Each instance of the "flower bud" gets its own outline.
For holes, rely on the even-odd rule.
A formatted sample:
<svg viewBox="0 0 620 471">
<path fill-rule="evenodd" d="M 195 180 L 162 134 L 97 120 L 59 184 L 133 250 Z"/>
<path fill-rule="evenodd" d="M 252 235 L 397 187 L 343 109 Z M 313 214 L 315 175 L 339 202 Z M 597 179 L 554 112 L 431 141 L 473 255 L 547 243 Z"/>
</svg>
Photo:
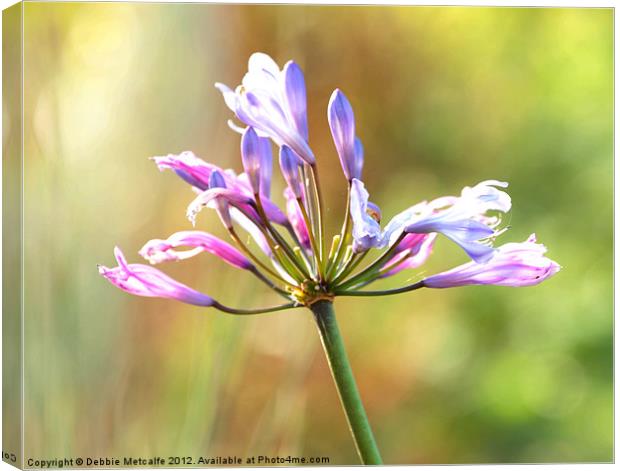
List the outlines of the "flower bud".
<svg viewBox="0 0 620 471">
<path fill-rule="evenodd" d="M 299 168 L 302 163 L 295 153 L 287 146 L 282 146 L 280 152 L 280 166 L 284 177 L 295 198 L 300 198 L 302 194 L 300 177 L 299 176 Z"/>
<path fill-rule="evenodd" d="M 260 190 L 260 186 L 261 176 L 260 172 L 261 162 L 261 155 L 265 148 L 260 141 L 258 136 L 252 127 L 248 127 L 244 133 L 241 140 L 241 154 L 243 167 L 247 175 L 254 194 L 258 194 Z"/>
</svg>

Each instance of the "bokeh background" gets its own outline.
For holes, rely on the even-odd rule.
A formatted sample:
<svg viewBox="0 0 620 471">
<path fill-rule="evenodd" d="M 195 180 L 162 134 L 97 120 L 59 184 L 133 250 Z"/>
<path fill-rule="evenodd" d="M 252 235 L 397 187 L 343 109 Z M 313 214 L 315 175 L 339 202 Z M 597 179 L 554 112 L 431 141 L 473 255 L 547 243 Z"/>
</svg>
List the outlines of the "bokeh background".
<svg viewBox="0 0 620 471">
<path fill-rule="evenodd" d="M 184 214 L 193 192 L 171 173 L 160 173 L 147 157 L 189 150 L 216 164 L 240 170 L 239 137 L 225 125 L 230 115 L 213 83 L 239 84 L 251 52 L 266 51 L 281 64 L 294 58 L 305 71 L 308 91 L 311 144 L 319 160 L 331 232 L 340 226 L 346 190 L 325 117 L 330 91 L 339 86 L 352 101 L 366 152 L 365 182 L 386 217 L 420 200 L 458 193 L 463 186 L 491 178 L 509 181 L 514 208 L 506 221 L 512 228 L 498 242 L 521 241 L 534 231 L 564 269 L 555 277 L 535 288 L 476 287 L 418 292 L 382 299 L 338 299 L 336 306 L 348 351 L 386 463 L 479 463 L 612 461 L 612 27 L 612 9 L 248 6 L 149 4 L 25 3 L 26 312 L 26 457 L 278 455 L 329 456 L 332 464 L 353 464 L 357 459 L 311 316 L 302 310 L 242 319 L 170 301 L 132 297 L 112 287 L 97 274 L 96 263 L 113 264 L 112 248 L 118 243 L 133 262 L 144 241 L 191 228 Z M 168 273 L 230 305 L 252 307 L 277 300 L 252 278 L 206 255 L 164 268 Z M 463 253 L 441 239 L 424 273 L 446 269 L 464 261 Z M 203 212 L 198 226 L 223 236 L 216 216 Z M 421 274 L 405 272 L 394 285 Z"/>
</svg>

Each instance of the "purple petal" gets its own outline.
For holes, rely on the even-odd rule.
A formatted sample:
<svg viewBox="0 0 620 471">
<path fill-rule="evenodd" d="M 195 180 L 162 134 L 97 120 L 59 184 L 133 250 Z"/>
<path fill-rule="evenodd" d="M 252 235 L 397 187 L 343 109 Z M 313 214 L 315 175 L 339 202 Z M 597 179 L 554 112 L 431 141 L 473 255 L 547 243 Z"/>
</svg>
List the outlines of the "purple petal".
<svg viewBox="0 0 620 471">
<path fill-rule="evenodd" d="M 210 175 L 213 170 L 222 170 L 213 164 L 208 163 L 197 157 L 191 151 L 185 151 L 178 155 L 172 154 L 165 156 L 161 156 L 153 157 L 152 159 L 161 171 L 168 169 L 172 170 L 180 177 L 191 185 L 202 190 L 208 189 L 208 183 Z"/>
<path fill-rule="evenodd" d="M 383 266 L 388 267 L 393 267 L 381 276 L 388 277 L 407 269 L 414 269 L 419 267 L 424 264 L 432 252 L 434 242 L 436 238 L 436 234 L 407 234 L 403 240 L 397 247 L 396 255 Z"/>
<path fill-rule="evenodd" d="M 117 246 L 114 251 L 119 267 L 109 268 L 99 265 L 99 273 L 114 285 L 127 292 L 138 296 L 168 298 L 194 305 L 208 307 L 214 305 L 214 300 L 210 297 L 174 280 L 159 270 L 149 266 L 140 264 L 127 264 L 125 257 Z"/>
<path fill-rule="evenodd" d="M 479 263 L 485 262 L 493 255 L 494 249 L 489 245 L 478 242 L 481 239 L 487 238 L 493 235 L 495 231 L 484 224 L 473 220 L 460 220 L 452 221 L 439 218 L 432 218 L 427 221 L 423 220 L 405 227 L 404 232 L 419 234 L 436 232 L 441 233 L 457 244 L 467 253 L 469 257 Z"/>
<path fill-rule="evenodd" d="M 362 175 L 364 160 L 364 148 L 362 143 L 360 139 L 356 137 L 354 145 L 354 163 L 351 169 L 351 177 L 360 180 L 362 179 Z"/>
<path fill-rule="evenodd" d="M 210 206 L 217 210 L 223 222 L 226 227 L 233 227 L 228 214 L 228 204 L 249 205 L 252 203 L 252 198 L 242 194 L 237 190 L 225 188 L 214 187 L 199 194 L 189 205 L 186 213 L 189 220 L 194 224 L 197 214 L 206 206 Z"/>
<path fill-rule="evenodd" d="M 286 201 L 286 207 L 288 218 L 294 231 L 303 247 L 310 248 L 310 240 L 308 228 L 303 217 L 297 198 L 293 193 L 289 187 L 284 190 L 284 194 Z"/>
<path fill-rule="evenodd" d="M 431 288 L 445 288 L 469 285 L 494 285 L 518 287 L 535 285 L 552 276 L 560 270 L 560 266 L 552 260 L 544 256 L 546 249 L 543 245 L 535 243 L 535 237 L 533 234 L 525 243 L 509 243 L 499 247 L 492 258 L 486 263 L 480 263 L 470 262 L 448 271 L 431 276 L 424 280 L 424 285 Z"/>
<path fill-rule="evenodd" d="M 308 139 L 307 109 L 306 90 L 304 76 L 300 67 L 294 61 L 289 61 L 285 66 L 283 71 L 284 77 L 284 91 L 289 110 L 293 120 L 300 135 L 307 141 Z"/>
<path fill-rule="evenodd" d="M 273 169 L 273 159 L 270 139 L 259 137 L 259 143 L 261 147 L 260 154 L 260 191 L 262 195 L 268 198 L 271 192 L 271 185 Z"/>
<path fill-rule="evenodd" d="M 245 172 L 248 176 L 254 195 L 260 193 L 260 170 L 262 157 L 261 156 L 265 146 L 259 141 L 259 138 L 252 127 L 248 127 L 244 133 L 241 140 L 241 153 L 242 161 Z"/>
<path fill-rule="evenodd" d="M 222 172 L 218 171 L 213 171 L 210 176 L 208 186 L 210 188 L 227 188 L 228 185 L 227 185 Z"/>
<path fill-rule="evenodd" d="M 283 71 L 280 71 L 276 63 L 265 53 L 255 53 L 250 58 L 247 72 L 243 78 L 242 85 L 237 87 L 234 92 L 228 87 L 222 84 L 215 84 L 222 93 L 227 105 L 244 125 L 253 126 L 260 137 L 268 137 L 280 146 L 287 145 L 292 149 L 309 165 L 315 165 L 315 159 L 307 141 L 308 136 L 306 110 L 305 86 L 302 72 L 295 63 L 288 63 Z"/>
<path fill-rule="evenodd" d="M 251 269 L 253 266 L 247 258 L 233 246 L 222 240 L 208 233 L 199 231 L 182 231 L 171 235 L 167 240 L 155 239 L 146 243 L 139 253 L 152 264 L 159 263 L 165 261 L 174 261 L 186 259 L 205 251 L 210 253 L 218 257 L 233 266 L 242 269 Z M 176 250 L 180 247 L 187 247 L 192 248 L 189 250 Z"/>
<path fill-rule="evenodd" d="M 352 234 L 354 241 L 353 248 L 356 253 L 363 252 L 371 248 L 381 248 L 385 246 L 384 240 L 379 223 L 368 214 L 368 199 L 369 195 L 361 181 L 354 179 L 352 181 L 350 201 L 350 213 L 353 225 L 352 230 Z"/>
<path fill-rule="evenodd" d="M 280 168 L 287 184 L 295 198 L 300 198 L 302 194 L 302 187 L 299 172 L 299 168 L 302 162 L 294 152 L 289 147 L 284 145 L 280 150 Z"/>
<path fill-rule="evenodd" d="M 334 143 L 337 150 L 344 173 L 347 179 L 357 178 L 355 172 L 357 167 L 356 163 L 355 140 L 355 121 L 352 108 L 346 96 L 337 88 L 331 96 L 328 106 L 328 119 Z"/>
<path fill-rule="evenodd" d="M 262 197 L 261 196 L 261 200 L 265 213 L 269 220 L 277 224 L 286 225 L 288 221 L 286 217 L 280 208 L 268 198 Z"/>
</svg>

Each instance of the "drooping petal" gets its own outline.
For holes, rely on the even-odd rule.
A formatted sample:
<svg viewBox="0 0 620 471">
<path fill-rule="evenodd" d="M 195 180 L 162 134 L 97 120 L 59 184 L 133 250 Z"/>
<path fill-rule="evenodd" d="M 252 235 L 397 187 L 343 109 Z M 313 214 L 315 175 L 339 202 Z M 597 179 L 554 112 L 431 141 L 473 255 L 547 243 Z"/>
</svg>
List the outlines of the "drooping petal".
<svg viewBox="0 0 620 471">
<path fill-rule="evenodd" d="M 368 213 L 368 201 L 369 195 L 363 184 L 360 180 L 354 179 L 352 181 L 350 201 L 350 212 L 352 223 L 353 249 L 355 253 L 360 253 L 372 248 L 381 248 L 385 246 L 385 243 L 379 223 Z"/>
<path fill-rule="evenodd" d="M 284 91 L 286 100 L 293 120 L 296 126 L 297 130 L 306 141 L 308 140 L 307 105 L 305 80 L 303 73 L 298 65 L 294 61 L 289 61 L 285 66 L 283 70 L 284 82 Z"/>
<path fill-rule="evenodd" d="M 118 266 L 113 268 L 99 266 L 99 273 L 114 285 L 127 292 L 138 296 L 168 298 L 194 305 L 208 307 L 213 305 L 215 301 L 210 297 L 191 288 L 171 278 L 159 270 L 149 266 L 140 264 L 127 264 L 126 260 L 120 249 L 116 247 L 114 251 Z"/>
<path fill-rule="evenodd" d="M 242 269 L 250 269 L 254 266 L 241 252 L 231 245 L 224 241 L 208 233 L 200 231 L 182 231 L 172 234 L 167 240 L 157 239 L 151 240 L 145 244 L 139 253 L 152 264 L 156 264 L 166 261 L 174 261 L 186 259 L 205 251 L 210 253 L 218 257 L 233 266 Z M 188 247 L 188 250 L 175 250 L 182 247 Z"/>
<path fill-rule="evenodd" d="M 441 233 L 456 243 L 475 261 L 481 263 L 486 261 L 493 256 L 494 250 L 490 243 L 490 239 L 500 234 L 494 228 L 499 224 L 500 218 L 496 216 L 487 216 L 487 211 L 506 211 L 510 209 L 510 197 L 504 192 L 492 186 L 506 187 L 506 183 L 490 180 L 480 183 L 472 188 L 468 187 L 464 188 L 460 197 L 442 197 L 428 203 L 424 202 L 407 209 L 396 216 L 387 224 L 383 236 L 390 245 L 404 232 L 418 234 Z"/>
<path fill-rule="evenodd" d="M 542 244 L 537 244 L 533 233 L 526 242 L 518 243 L 508 243 L 499 247 L 492 258 L 487 263 L 480 263 L 470 262 L 445 272 L 428 277 L 423 280 L 424 286 L 432 288 L 445 288 L 469 285 L 494 285 L 518 287 L 535 285 L 552 276 L 560 270 L 560 266 L 552 260 L 544 256 L 546 249 Z"/>
<path fill-rule="evenodd" d="M 356 171 L 358 164 L 356 163 L 355 128 L 355 121 L 352 107 L 344 94 L 337 88 L 331 95 L 328 106 L 328 121 L 335 146 L 337 150 L 343 171 L 347 180 L 357 178 Z"/>
<path fill-rule="evenodd" d="M 228 228 L 233 227 L 228 214 L 228 205 L 234 203 L 243 206 L 248 206 L 252 203 L 252 199 L 240 193 L 239 191 L 227 188 L 219 188 L 213 187 L 199 194 L 190 204 L 187 209 L 186 214 L 191 223 L 195 225 L 195 220 L 197 215 L 205 206 L 209 206 L 217 210 L 221 218 L 224 225 Z"/>
<path fill-rule="evenodd" d="M 217 170 L 221 171 L 220 167 L 206 162 L 198 157 L 193 153 L 189 151 L 185 151 L 177 155 L 173 154 L 162 156 L 151 157 L 161 171 L 168 169 L 172 170 L 180 177 L 191 185 L 203 191 L 207 189 L 210 176 L 212 171 Z"/>
<path fill-rule="evenodd" d="M 481 239 L 485 239 L 493 235 L 495 231 L 484 224 L 471 219 L 449 220 L 442 220 L 440 218 L 428 221 L 422 221 L 406 226 L 404 231 L 408 233 L 415 233 L 417 234 L 439 232 L 460 246 L 468 255 L 472 259 L 480 263 L 484 262 L 491 258 L 495 249 L 490 245 L 480 242 Z"/>
</svg>

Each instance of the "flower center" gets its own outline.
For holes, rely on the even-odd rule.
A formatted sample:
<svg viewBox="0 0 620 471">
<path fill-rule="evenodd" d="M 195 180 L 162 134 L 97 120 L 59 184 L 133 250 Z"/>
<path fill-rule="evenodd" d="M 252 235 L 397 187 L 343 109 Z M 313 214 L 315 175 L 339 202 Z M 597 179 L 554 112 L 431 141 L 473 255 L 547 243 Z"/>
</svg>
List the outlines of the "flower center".
<svg viewBox="0 0 620 471">
<path fill-rule="evenodd" d="M 299 303 L 306 306 L 310 306 L 320 300 L 327 300 L 331 301 L 334 299 L 334 295 L 329 290 L 322 286 L 315 280 L 306 279 L 308 280 L 303 281 L 300 287 L 296 287 L 291 290 L 291 295 L 294 300 Z"/>
</svg>

